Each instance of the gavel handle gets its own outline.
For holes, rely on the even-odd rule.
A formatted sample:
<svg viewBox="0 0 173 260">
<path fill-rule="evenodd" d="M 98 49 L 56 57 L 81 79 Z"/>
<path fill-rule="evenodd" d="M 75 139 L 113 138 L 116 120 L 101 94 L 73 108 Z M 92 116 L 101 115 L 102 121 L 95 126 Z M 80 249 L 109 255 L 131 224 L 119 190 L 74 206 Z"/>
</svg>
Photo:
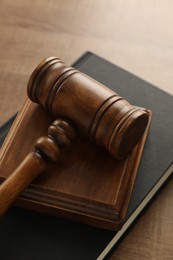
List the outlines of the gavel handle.
<svg viewBox="0 0 173 260">
<path fill-rule="evenodd" d="M 36 152 L 30 152 L 22 162 L 12 174 L 1 184 L 0 189 L 0 216 L 1 216 L 9 209 L 12 204 L 18 197 L 25 188 L 38 176 L 46 169 L 46 163 L 44 159 Z"/>
<path fill-rule="evenodd" d="M 72 127 L 65 121 L 58 119 L 49 127 L 48 132 L 48 137 L 42 137 L 38 139 L 35 145 L 35 150 L 29 153 L 19 166 L 16 169 L 0 186 L 0 216 L 2 216 L 9 208 L 18 197 L 25 188 L 38 176 L 45 171 L 47 164 L 48 160 L 54 161 L 58 160 L 61 146 L 70 145 L 72 140 L 75 138 L 75 133 Z"/>
</svg>

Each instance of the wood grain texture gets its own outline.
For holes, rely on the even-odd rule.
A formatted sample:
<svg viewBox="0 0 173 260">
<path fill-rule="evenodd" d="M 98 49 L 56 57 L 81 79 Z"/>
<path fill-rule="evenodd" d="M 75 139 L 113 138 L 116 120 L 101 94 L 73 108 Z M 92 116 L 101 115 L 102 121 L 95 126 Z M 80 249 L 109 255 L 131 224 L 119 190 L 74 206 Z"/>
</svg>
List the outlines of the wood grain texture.
<svg viewBox="0 0 173 260">
<path fill-rule="evenodd" d="M 161 192 L 147 209 L 144 214 L 135 225 L 120 245 L 109 259 L 112 260 L 128 259 L 129 260 L 139 259 L 144 260 L 148 259 L 155 260 L 155 259 L 162 260 L 172 260 L 173 256 L 172 236 L 172 219 L 173 215 L 172 211 L 173 207 L 172 193 L 173 187 L 173 178 L 164 188 Z"/>
<path fill-rule="evenodd" d="M 132 105 L 126 100 L 121 97 L 116 93 L 102 84 L 72 67 L 66 66 L 64 62 L 58 58 L 54 57 L 49 57 L 41 62 L 34 70 L 29 79 L 27 87 L 27 92 L 29 97 L 32 101 L 41 105 L 53 116 L 65 118 L 73 124 L 77 132 L 84 136 L 98 145 L 103 147 L 118 160 L 123 159 L 130 153 L 142 137 L 148 123 L 149 115 L 146 110 Z"/>
<path fill-rule="evenodd" d="M 171 0 L 159 1 L 152 0 L 140 1 L 135 0 L 129 1 L 115 0 L 85 0 L 81 1 L 77 0 L 73 1 L 53 0 L 47 1 L 36 0 L 33 2 L 18 0 L 14 1 L 10 0 L 2 0 L 0 3 L 0 78 L 0 125 L 4 122 L 20 108 L 26 94 L 26 85 L 30 74 L 33 68 L 37 65 L 38 61 L 46 57 L 56 55 L 64 58 L 65 62 L 69 64 L 73 61 L 86 50 L 90 50 L 104 57 L 109 60 L 167 91 L 173 94 L 173 78 L 172 74 L 173 60 L 173 29 L 172 31 L 173 17 L 172 13 L 173 7 L 173 3 Z M 115 253 L 112 259 L 163 259 L 165 260 L 172 259 L 173 251 L 172 247 L 173 235 L 172 229 L 173 209 L 172 201 L 173 193 L 173 182 L 172 180 L 166 188 L 152 204 L 150 208 L 135 226 Z"/>
<path fill-rule="evenodd" d="M 10 176 L 10 177 L 3 182 L 0 186 L 0 199 L 1 197 L 0 204 L 0 217 L 3 216 L 10 207 L 16 200 L 23 190 L 37 177 L 44 171 L 46 167 L 46 163 L 42 157 L 38 153 L 34 152 L 30 152 L 17 168 L 14 171 Z"/>
<path fill-rule="evenodd" d="M 143 149 L 147 135 L 150 122 L 150 119 L 144 134 L 139 143 L 129 155 L 122 160 L 117 160 L 104 149 L 85 138 L 77 132 L 77 139 L 72 146 L 62 150 L 61 154 L 57 162 L 47 164 L 41 176 L 36 179 L 24 190 L 16 204 L 20 206 L 41 212 L 59 216 L 103 228 L 113 230 L 119 230 L 123 225 L 134 184 Z M 38 137 L 44 135 L 47 131 L 47 126 L 52 118 L 40 105 L 35 104 L 28 99 L 25 103 L 14 123 L 12 128 L 1 149 L 0 160 L 0 183 L 3 182 L 0 186 L 0 195 L 6 194 L 0 205 L 2 212 L 5 207 L 4 203 L 12 198 L 13 194 L 9 190 L 15 182 L 14 191 L 22 191 L 22 187 L 26 187 L 25 183 L 29 184 L 29 180 L 33 180 L 30 168 L 36 167 L 35 160 L 35 156 L 32 163 L 31 158 L 22 165 L 21 171 L 15 170 L 28 153 L 33 150 L 33 146 Z M 35 148 L 42 153 L 54 160 L 57 144 L 51 141 L 50 138 L 43 137 L 36 142 Z M 66 129 L 66 134 L 71 140 L 74 134 L 71 134 L 73 127 L 69 132 L 69 125 L 61 124 L 61 128 Z M 26 172 L 21 182 L 20 178 L 23 171 L 23 167 Z M 52 125 L 57 127 L 57 123 L 64 121 L 56 120 Z M 49 133 L 53 131 L 53 135 L 58 132 L 49 127 Z M 45 165 L 44 160 L 41 160 L 39 166 Z M 151 113 L 146 110 L 149 117 L 151 120 Z M 32 175 L 37 173 L 35 168 Z M 8 200 L 8 193 L 12 195 Z M 58 137 L 63 136 L 62 131 Z M 17 188 L 17 180 L 20 184 Z M 27 144 L 25 141 L 27 135 Z"/>
<path fill-rule="evenodd" d="M 37 139 L 35 143 L 34 149 L 24 156 L 20 163 L 14 168 L 10 175 L 0 186 L 0 217 L 5 213 L 21 194 L 23 190 L 27 188 L 38 176 L 45 172 L 49 161 L 55 162 L 59 159 L 60 155 L 61 148 L 66 146 L 70 144 L 73 139 L 75 135 L 73 128 L 65 121 L 61 119 L 56 119 L 48 129 L 48 134 Z M 24 152 L 21 145 L 18 152 L 14 153 L 14 157 L 19 154 L 22 148 L 22 155 Z M 8 145 L 9 149 L 13 157 L 13 146 Z M 28 134 L 23 130 L 23 142 Z M 9 164 L 11 164 L 11 160 L 7 159 L 7 169 Z M 28 130 L 32 132 L 32 127 L 28 126 Z M 0 172 L 5 172 L 2 168 Z M 7 157 L 3 156 L 4 160 Z M 22 120 L 18 117 L 20 122 Z M 21 114 L 25 116 L 23 112 Z M 16 139 L 19 139 L 18 135 Z M 16 129 L 13 131 L 16 132 Z M 13 138 L 14 136 L 12 132 Z"/>
</svg>

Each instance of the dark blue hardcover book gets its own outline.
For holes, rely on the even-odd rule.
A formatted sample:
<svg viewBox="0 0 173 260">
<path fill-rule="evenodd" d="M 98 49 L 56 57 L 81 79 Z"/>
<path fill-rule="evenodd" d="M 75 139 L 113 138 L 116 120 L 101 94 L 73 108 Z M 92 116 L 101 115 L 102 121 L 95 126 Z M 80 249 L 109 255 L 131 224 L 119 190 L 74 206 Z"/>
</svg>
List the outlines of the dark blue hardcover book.
<svg viewBox="0 0 173 260">
<path fill-rule="evenodd" d="M 27 259 L 38 260 L 55 260 L 59 259 L 64 260 L 84 260 L 103 259 L 109 252 L 112 248 L 118 244 L 120 240 L 136 219 L 145 207 L 170 176 L 173 170 L 173 97 L 169 94 L 161 90 L 156 87 L 90 52 L 86 52 L 72 65 L 76 68 L 94 78 L 107 86 L 128 100 L 134 105 L 149 108 L 153 113 L 151 125 L 149 133 L 142 157 L 136 180 L 125 223 L 122 229 L 118 232 L 109 231 L 77 223 L 15 207 L 12 207 L 0 220 L 0 251 L 1 259 L 6 260 L 16 259 L 19 260 Z M 15 116 L 0 128 L 0 144 L 1 146 L 10 128 Z"/>
</svg>

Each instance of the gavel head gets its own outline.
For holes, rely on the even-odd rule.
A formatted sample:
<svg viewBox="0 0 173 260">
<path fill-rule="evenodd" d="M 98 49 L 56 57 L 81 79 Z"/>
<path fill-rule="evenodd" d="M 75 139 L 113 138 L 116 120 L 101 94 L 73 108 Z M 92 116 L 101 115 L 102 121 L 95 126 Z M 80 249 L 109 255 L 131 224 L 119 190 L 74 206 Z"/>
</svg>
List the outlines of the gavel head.
<svg viewBox="0 0 173 260">
<path fill-rule="evenodd" d="M 41 104 L 46 109 L 55 117 L 59 117 L 64 118 L 71 122 L 80 133 L 96 143 L 97 144 L 105 148 L 117 159 L 122 159 L 134 148 L 139 141 L 148 123 L 148 113 L 143 109 L 132 106 L 125 100 L 113 91 L 86 75 L 71 67 L 67 67 L 61 59 L 54 57 L 50 57 L 41 62 L 33 72 L 29 80 L 27 90 L 29 98 L 34 102 Z"/>
</svg>

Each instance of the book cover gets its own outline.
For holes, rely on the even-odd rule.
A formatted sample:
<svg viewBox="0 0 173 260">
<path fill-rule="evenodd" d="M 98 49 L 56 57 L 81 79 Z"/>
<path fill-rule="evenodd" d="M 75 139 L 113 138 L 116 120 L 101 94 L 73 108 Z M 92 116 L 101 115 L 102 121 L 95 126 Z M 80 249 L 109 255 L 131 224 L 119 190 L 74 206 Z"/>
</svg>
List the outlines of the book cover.
<svg viewBox="0 0 173 260">
<path fill-rule="evenodd" d="M 162 91 L 148 83 L 125 71 L 97 56 L 91 53 L 87 53 L 74 64 L 76 68 L 92 77 L 111 88 L 116 92 L 128 99 L 132 104 L 150 108 L 153 113 L 153 117 L 150 131 L 136 180 L 134 189 L 127 215 L 127 221 L 121 231 L 117 233 L 72 222 L 21 209 L 13 208 L 1 219 L 0 224 L 1 236 L 0 243 L 1 255 L 8 259 L 97 259 L 102 259 L 121 236 L 125 230 L 132 222 L 155 192 L 154 187 L 159 188 L 169 176 L 172 170 L 173 146 L 171 142 L 173 139 L 173 127 L 170 123 L 172 119 L 172 108 L 173 100 L 172 96 Z M 8 244 L 13 241 L 11 249 L 8 251 Z M 149 193 L 151 196 L 145 201 Z M 142 205 L 141 209 L 138 208 Z"/>
</svg>

